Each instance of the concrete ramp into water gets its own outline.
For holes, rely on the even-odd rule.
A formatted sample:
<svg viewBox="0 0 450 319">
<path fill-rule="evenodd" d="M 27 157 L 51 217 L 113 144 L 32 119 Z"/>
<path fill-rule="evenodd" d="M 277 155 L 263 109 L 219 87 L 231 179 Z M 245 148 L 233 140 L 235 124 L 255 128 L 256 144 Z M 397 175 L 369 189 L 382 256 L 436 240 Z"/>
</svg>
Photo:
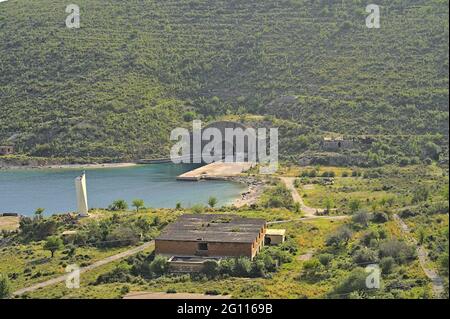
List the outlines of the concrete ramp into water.
<svg viewBox="0 0 450 319">
<path fill-rule="evenodd" d="M 185 173 L 178 176 L 176 180 L 198 181 L 202 179 L 221 179 L 229 177 L 237 176 L 253 167 L 256 163 L 248 162 L 234 162 L 230 163 L 220 162 L 216 162 L 209 164 Z"/>
</svg>

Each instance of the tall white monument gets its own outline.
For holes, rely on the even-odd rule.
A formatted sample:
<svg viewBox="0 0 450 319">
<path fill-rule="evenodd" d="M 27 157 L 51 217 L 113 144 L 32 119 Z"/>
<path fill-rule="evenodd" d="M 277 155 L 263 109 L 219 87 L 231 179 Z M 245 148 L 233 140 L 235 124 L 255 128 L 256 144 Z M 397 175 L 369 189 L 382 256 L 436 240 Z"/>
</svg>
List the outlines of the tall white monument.
<svg viewBox="0 0 450 319">
<path fill-rule="evenodd" d="M 87 217 L 88 215 L 88 207 L 87 196 L 86 181 L 85 172 L 84 172 L 79 176 L 75 178 L 75 184 L 77 199 L 77 211 L 80 217 Z"/>
</svg>

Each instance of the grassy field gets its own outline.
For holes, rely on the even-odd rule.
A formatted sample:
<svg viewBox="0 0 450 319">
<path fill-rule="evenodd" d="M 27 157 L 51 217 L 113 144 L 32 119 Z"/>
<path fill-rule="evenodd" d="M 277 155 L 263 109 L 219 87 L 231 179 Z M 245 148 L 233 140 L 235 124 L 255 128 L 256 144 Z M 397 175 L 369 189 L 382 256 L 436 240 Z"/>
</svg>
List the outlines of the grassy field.
<svg viewBox="0 0 450 319">
<path fill-rule="evenodd" d="M 67 254 L 58 251 L 53 258 L 50 258 L 50 252 L 44 250 L 42 241 L 30 244 L 8 247 L 0 249 L 0 273 L 7 273 L 15 279 L 11 281 L 13 290 L 29 286 L 36 283 L 44 281 L 65 273 L 66 266 L 70 264 L 77 264 L 83 267 L 103 258 L 113 255 L 125 250 L 127 248 L 110 248 L 106 249 L 90 248 L 77 248 L 74 257 L 68 259 Z"/>
<path fill-rule="evenodd" d="M 431 202 L 447 201 L 445 193 L 448 182 L 444 170 L 436 166 L 392 167 L 388 166 L 381 169 L 360 169 L 325 167 L 309 167 L 298 169 L 291 169 L 284 172 L 289 176 L 301 176 L 302 172 L 316 170 L 318 176 L 326 172 L 334 172 L 333 184 L 324 183 L 322 177 L 306 178 L 299 177 L 300 182 L 298 189 L 307 206 L 325 208 L 327 201 L 331 200 L 335 209 L 342 213 L 349 213 L 351 201 L 358 201 L 361 208 L 369 210 L 397 209 L 413 204 L 414 190 L 420 186 L 425 186 L 430 189 L 429 198 Z M 362 175 L 357 177 L 351 176 L 354 171 Z M 342 177 L 343 172 L 348 173 L 348 177 Z"/>
<path fill-rule="evenodd" d="M 137 279 L 131 282 L 121 283 L 96 284 L 97 277 L 112 270 L 125 262 L 116 262 L 82 275 L 80 289 L 67 289 L 63 283 L 26 294 L 24 298 L 120 298 L 130 291 L 144 291 L 161 292 L 172 291 L 188 293 L 204 293 L 208 291 L 214 291 L 220 294 L 229 295 L 234 298 L 323 298 L 356 266 L 349 266 L 349 252 L 351 248 L 340 250 L 333 259 L 332 264 L 328 268 L 329 276 L 319 281 L 311 281 L 300 278 L 304 264 L 308 262 L 309 258 L 315 258 L 319 252 L 325 249 L 325 237 L 346 222 L 341 221 L 335 222 L 324 220 L 303 222 L 293 222 L 276 226 L 286 228 L 288 236 L 293 236 L 298 244 L 299 250 L 293 261 L 283 266 L 269 278 L 229 278 L 213 280 L 201 279 L 191 279 L 188 275 L 166 276 L 151 280 Z M 416 284 L 411 289 L 399 292 L 396 296 L 400 298 L 419 298 L 431 296 L 431 288 L 417 260 L 399 267 L 398 272 L 383 279 L 384 284 L 397 280 L 399 276 L 421 284 Z M 384 226 L 389 236 L 403 239 L 403 235 L 393 220 Z M 357 243 L 363 231 L 354 234 L 350 242 L 349 247 Z M 301 258 L 310 252 L 312 256 L 306 259 Z M 330 296 L 334 298 L 344 298 L 348 296 Z"/>
<path fill-rule="evenodd" d="M 305 297 L 312 298 L 317 297 L 330 288 L 329 286 L 317 287 L 303 283 L 296 279 L 301 270 L 302 262 L 296 258 L 293 262 L 285 265 L 270 279 L 248 278 L 231 278 L 216 280 L 204 280 L 200 281 L 192 280 L 187 276 L 164 277 L 153 280 L 134 283 L 125 283 L 94 285 L 98 275 L 109 271 L 121 263 L 114 263 L 81 276 L 81 289 L 67 289 L 64 284 L 60 284 L 25 295 L 31 298 L 118 298 L 123 296 L 126 291 L 147 291 L 164 292 L 170 290 L 189 293 L 203 293 L 214 290 L 224 294 L 228 294 L 236 298 L 294 298 Z M 287 234 L 295 238 L 300 248 L 299 255 L 310 250 L 320 249 L 323 244 L 323 239 L 326 234 L 340 225 L 341 223 L 325 221 L 314 221 L 314 222 L 282 224 L 287 230 Z"/>
</svg>

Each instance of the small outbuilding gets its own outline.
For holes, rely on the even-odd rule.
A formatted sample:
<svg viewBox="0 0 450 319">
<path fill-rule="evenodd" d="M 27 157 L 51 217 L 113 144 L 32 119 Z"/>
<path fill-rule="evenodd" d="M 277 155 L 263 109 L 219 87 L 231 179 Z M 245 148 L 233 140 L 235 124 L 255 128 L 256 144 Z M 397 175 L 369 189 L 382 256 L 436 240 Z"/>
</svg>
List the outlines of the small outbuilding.
<svg viewBox="0 0 450 319">
<path fill-rule="evenodd" d="M 348 149 L 352 149 L 354 147 L 354 143 L 353 139 L 347 139 L 343 137 L 338 137 L 334 138 L 328 137 L 324 137 L 321 143 L 321 145 L 322 149 L 328 151 L 336 151 Z"/>
<path fill-rule="evenodd" d="M 0 145 L 0 155 L 10 155 L 14 153 L 14 147 L 10 145 Z"/>
<path fill-rule="evenodd" d="M 268 229 L 266 230 L 265 239 L 265 245 L 277 245 L 282 244 L 285 240 L 285 229 Z"/>
</svg>

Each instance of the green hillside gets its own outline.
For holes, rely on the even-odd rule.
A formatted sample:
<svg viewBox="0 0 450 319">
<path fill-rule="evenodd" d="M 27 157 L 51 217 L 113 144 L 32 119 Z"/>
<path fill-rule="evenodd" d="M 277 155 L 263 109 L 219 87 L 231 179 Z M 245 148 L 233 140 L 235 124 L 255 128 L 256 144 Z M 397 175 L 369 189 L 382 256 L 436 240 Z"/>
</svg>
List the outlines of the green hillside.
<svg viewBox="0 0 450 319">
<path fill-rule="evenodd" d="M 279 124 L 281 129 L 281 152 L 284 157 L 297 157 L 305 151 L 317 151 L 319 138 L 332 133 L 354 136 L 372 135 L 376 142 L 355 152 L 369 157 L 372 164 L 399 162 L 405 158 L 448 160 L 448 115 L 449 37 L 448 0 L 389 0 L 377 1 L 381 6 L 381 29 L 368 29 L 365 24 L 367 1 L 257 0 L 152 0 L 77 0 L 81 10 L 81 29 L 65 29 L 65 2 L 58 0 L 11 0 L 0 4 L 0 142 L 13 142 L 21 154 L 50 157 L 100 157 L 118 159 L 166 156 L 169 145 L 169 131 L 178 125 L 187 125 L 190 112 L 207 121 L 235 114 L 260 114 L 265 125 Z"/>
</svg>

